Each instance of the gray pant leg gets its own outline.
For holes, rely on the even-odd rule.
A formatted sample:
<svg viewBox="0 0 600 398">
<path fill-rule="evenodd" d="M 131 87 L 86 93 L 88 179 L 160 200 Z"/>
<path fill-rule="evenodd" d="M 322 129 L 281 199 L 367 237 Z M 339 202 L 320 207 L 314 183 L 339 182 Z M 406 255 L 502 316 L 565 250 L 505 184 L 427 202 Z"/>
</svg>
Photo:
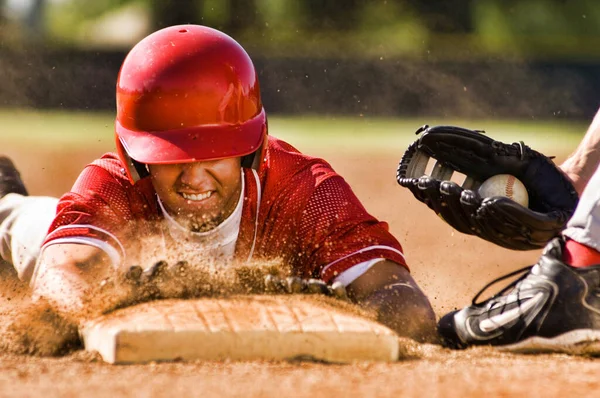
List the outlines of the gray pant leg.
<svg viewBox="0 0 600 398">
<path fill-rule="evenodd" d="M 582 194 L 576 210 L 573 216 L 569 221 L 566 228 L 563 232 L 563 235 L 580 243 L 600 251 L 600 166 L 599 166 L 585 188 Z"/>
<path fill-rule="evenodd" d="M 12 264 L 17 272 L 20 279 L 28 282 L 32 276 L 40 251 L 43 242 L 56 212 L 57 198 L 37 196 L 24 196 L 16 194 L 8 194 L 0 200 L 0 257 L 5 261 Z"/>
</svg>

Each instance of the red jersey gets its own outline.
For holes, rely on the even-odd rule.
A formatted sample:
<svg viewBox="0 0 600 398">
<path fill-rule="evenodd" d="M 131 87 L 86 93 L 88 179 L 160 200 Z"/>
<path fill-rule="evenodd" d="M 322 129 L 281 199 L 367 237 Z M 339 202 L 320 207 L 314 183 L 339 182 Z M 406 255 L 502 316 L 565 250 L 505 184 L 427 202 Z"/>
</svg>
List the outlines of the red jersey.
<svg viewBox="0 0 600 398">
<path fill-rule="evenodd" d="M 242 217 L 234 253 L 237 259 L 282 258 L 299 276 L 320 278 L 327 282 L 354 265 L 373 259 L 384 258 L 406 266 L 401 245 L 389 232 L 387 224 L 376 219 L 367 212 L 344 179 L 324 160 L 304 155 L 285 142 L 270 135 L 265 160 L 258 172 L 244 168 L 244 185 Z M 163 217 L 149 176 L 133 184 L 128 179 L 123 165 L 115 154 L 109 153 L 85 167 L 71 191 L 63 196 L 58 203 L 57 214 L 50 228 L 44 245 L 63 243 L 85 243 L 101 248 L 116 262 L 126 262 L 127 252 L 124 243 L 130 241 L 132 237 L 141 238 L 146 233 L 156 233 L 156 226 Z"/>
</svg>

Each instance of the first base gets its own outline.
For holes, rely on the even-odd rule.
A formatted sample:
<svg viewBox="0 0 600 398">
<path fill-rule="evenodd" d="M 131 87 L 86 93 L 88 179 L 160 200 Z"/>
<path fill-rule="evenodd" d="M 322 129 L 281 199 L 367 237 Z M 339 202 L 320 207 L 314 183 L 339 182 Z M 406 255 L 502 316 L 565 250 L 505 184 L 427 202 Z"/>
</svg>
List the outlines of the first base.
<svg viewBox="0 0 600 398">
<path fill-rule="evenodd" d="M 394 332 L 382 325 L 359 316 L 306 298 L 295 298 L 291 296 L 241 296 L 224 299 L 169 300 L 150 302 L 118 310 L 87 323 L 80 331 L 86 350 L 98 352 L 107 363 L 141 363 L 153 361 L 188 360 L 286 360 L 304 358 L 340 363 L 359 361 L 396 361 L 400 352 L 398 337 Z"/>
</svg>

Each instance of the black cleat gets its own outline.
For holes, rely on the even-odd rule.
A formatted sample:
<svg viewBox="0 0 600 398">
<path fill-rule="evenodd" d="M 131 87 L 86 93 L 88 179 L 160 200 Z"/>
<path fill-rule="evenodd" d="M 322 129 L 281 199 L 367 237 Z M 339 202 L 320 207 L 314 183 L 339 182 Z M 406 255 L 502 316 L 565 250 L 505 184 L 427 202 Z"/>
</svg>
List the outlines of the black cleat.
<svg viewBox="0 0 600 398">
<path fill-rule="evenodd" d="M 562 262 L 563 238 L 554 238 L 546 247 L 537 264 L 512 273 L 489 284 L 476 295 L 471 306 L 447 314 L 438 322 L 438 331 L 445 345 L 452 348 L 464 348 L 477 345 L 492 345 L 506 351 L 527 353 L 562 352 L 573 354 L 600 355 L 600 265 L 581 268 L 574 268 Z M 489 299 L 480 303 L 476 301 L 483 291 L 496 282 L 520 273 L 526 273 Z"/>
<path fill-rule="evenodd" d="M 23 195 L 29 195 L 26 189 L 18 171 L 10 159 L 4 156 L 0 156 L 0 199 L 10 193 L 15 193 Z"/>
</svg>

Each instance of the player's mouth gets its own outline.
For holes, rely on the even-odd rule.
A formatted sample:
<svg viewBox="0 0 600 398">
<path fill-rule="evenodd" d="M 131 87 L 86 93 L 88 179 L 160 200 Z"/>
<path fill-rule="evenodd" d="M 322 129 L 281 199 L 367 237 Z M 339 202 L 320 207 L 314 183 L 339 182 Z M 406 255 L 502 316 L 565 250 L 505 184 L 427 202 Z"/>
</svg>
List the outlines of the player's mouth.
<svg viewBox="0 0 600 398">
<path fill-rule="evenodd" d="M 196 201 L 194 202 L 206 200 L 211 197 L 211 196 L 213 192 L 211 189 L 211 191 L 207 191 L 203 193 L 196 194 L 184 193 L 182 192 L 181 194 L 186 200 L 191 201 Z"/>
</svg>

